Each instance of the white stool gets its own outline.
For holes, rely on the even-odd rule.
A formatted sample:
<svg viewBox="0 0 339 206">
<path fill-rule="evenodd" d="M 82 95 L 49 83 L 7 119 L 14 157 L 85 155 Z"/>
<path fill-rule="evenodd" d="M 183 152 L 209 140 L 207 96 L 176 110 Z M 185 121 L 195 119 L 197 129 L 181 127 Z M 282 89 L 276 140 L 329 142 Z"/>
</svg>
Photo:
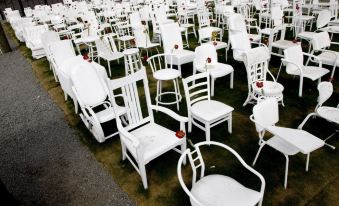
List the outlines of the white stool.
<svg viewBox="0 0 339 206">
<path fill-rule="evenodd" d="M 181 101 L 182 97 L 180 93 L 179 82 L 178 84 L 178 79 L 181 75 L 180 71 L 173 69 L 172 59 L 172 55 L 166 54 L 159 54 L 151 57 L 147 60 L 151 68 L 153 73 L 153 77 L 157 80 L 157 93 L 155 98 L 157 107 L 159 105 L 157 104 L 168 105 L 177 104 L 177 110 L 179 110 L 179 102 Z M 162 92 L 162 82 L 164 81 L 172 81 L 174 85 L 174 91 Z M 173 95 L 175 96 L 175 100 L 170 102 L 166 102 L 161 100 L 161 99 L 163 95 Z"/>
<path fill-rule="evenodd" d="M 132 49 L 127 49 L 123 51 L 124 56 L 125 72 L 126 76 L 135 72 L 143 68 L 144 68 L 140 57 L 139 50 L 138 48 L 130 48 Z"/>
</svg>

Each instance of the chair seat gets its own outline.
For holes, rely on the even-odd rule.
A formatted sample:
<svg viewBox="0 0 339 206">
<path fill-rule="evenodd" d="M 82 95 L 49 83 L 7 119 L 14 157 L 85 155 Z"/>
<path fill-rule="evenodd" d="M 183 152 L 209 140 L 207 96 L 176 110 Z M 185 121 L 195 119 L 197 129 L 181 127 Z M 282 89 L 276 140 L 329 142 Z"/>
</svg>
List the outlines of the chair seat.
<svg viewBox="0 0 339 206">
<path fill-rule="evenodd" d="M 118 40 L 123 41 L 129 41 L 134 39 L 134 36 L 133 36 L 125 35 L 127 36 L 118 37 Z"/>
<path fill-rule="evenodd" d="M 149 123 L 131 132 L 134 137 L 138 139 L 143 150 L 144 151 L 143 156 L 145 163 L 147 163 L 153 159 L 181 144 L 187 140 L 184 138 L 180 139 L 176 137 L 175 132 L 170 130 L 155 123 Z M 136 158 L 136 151 L 133 146 L 131 142 L 127 141 L 125 143 L 132 155 Z"/>
<path fill-rule="evenodd" d="M 261 35 L 255 34 L 248 34 L 249 39 L 253 39 L 251 40 L 255 42 L 260 42 L 261 40 Z"/>
<path fill-rule="evenodd" d="M 294 41 L 284 40 L 280 40 L 276 41 L 272 43 L 272 47 L 283 49 L 287 49 L 288 48 L 296 45 L 297 44 L 292 42 Z"/>
<path fill-rule="evenodd" d="M 102 53 L 98 54 L 99 57 L 105 59 L 109 61 L 118 59 L 124 57 L 124 54 L 121 52 L 109 52 L 105 53 Z"/>
<path fill-rule="evenodd" d="M 255 205 L 259 202 L 262 197 L 260 193 L 254 190 L 247 188 L 232 178 L 222 175 L 214 174 L 216 175 L 209 175 L 202 178 L 197 182 L 194 185 L 191 190 L 192 195 L 200 202 L 204 205 L 209 206 L 251 206 Z M 192 205 L 197 205 L 191 200 Z"/>
<path fill-rule="evenodd" d="M 339 26 L 330 26 L 326 27 L 319 30 L 330 32 L 328 33 L 339 33 Z"/>
<path fill-rule="evenodd" d="M 322 64 L 329 65 L 334 65 L 335 59 L 337 55 L 337 59 L 336 64 L 338 67 L 339 63 L 339 52 L 335 52 L 336 56 L 331 52 L 327 52 L 325 51 L 323 52 L 317 56 L 320 60 L 321 60 Z M 315 61 L 318 61 L 316 58 Z"/>
<path fill-rule="evenodd" d="M 300 150 L 294 146 L 282 139 L 276 136 L 272 136 L 268 141 L 267 139 L 266 144 L 270 146 L 280 152 L 286 155 L 294 155 L 300 152 Z"/>
<path fill-rule="evenodd" d="M 303 72 L 303 76 L 310 79 L 314 81 L 320 78 L 328 73 L 329 71 L 328 69 L 316 67 L 314 66 L 306 66 L 302 67 Z"/>
<path fill-rule="evenodd" d="M 207 66 L 207 70 L 212 78 L 215 78 L 213 79 L 227 75 L 233 72 L 234 70 L 232 66 L 227 64 L 219 63 L 209 66 Z M 200 71 L 201 70 L 197 69 L 201 72 L 207 71 L 205 69 Z"/>
<path fill-rule="evenodd" d="M 110 107 L 97 113 L 96 114 L 97 117 L 100 123 L 103 123 L 111 120 L 115 118 L 116 117 L 113 107 Z M 123 115 L 122 114 L 126 113 L 125 108 L 123 107 L 117 106 L 117 111 L 119 115 Z"/>
<path fill-rule="evenodd" d="M 192 62 L 195 56 L 195 53 L 193 51 L 187 50 L 177 50 L 173 51 L 173 64 L 175 65 L 179 64 L 183 64 L 187 63 Z"/>
<path fill-rule="evenodd" d="M 272 81 L 265 81 L 263 82 L 263 86 L 262 88 L 258 88 L 255 82 L 252 86 L 255 92 L 259 94 L 261 94 L 268 97 L 272 96 L 277 96 L 281 95 L 284 89 L 284 88 L 280 83 Z"/>
<path fill-rule="evenodd" d="M 302 32 L 298 34 L 297 37 L 300 38 L 304 39 L 311 40 L 313 39 L 316 33 L 314 32 Z"/>
<path fill-rule="evenodd" d="M 192 105 L 191 111 L 193 115 L 198 117 L 204 120 L 205 121 L 210 122 L 229 114 L 235 109 L 231 107 L 221 102 L 220 102 L 213 100 L 202 100 L 204 101 L 200 101 Z"/>
<path fill-rule="evenodd" d="M 216 41 L 208 41 L 210 42 L 206 42 L 201 45 L 206 44 L 210 44 L 214 45 L 217 50 L 222 49 L 224 49 L 228 47 L 227 43 L 226 42 Z"/>
<path fill-rule="evenodd" d="M 339 108 L 324 106 L 322 106 L 317 109 L 317 111 L 318 115 L 323 118 L 328 120 L 337 124 L 339 124 Z"/>
<path fill-rule="evenodd" d="M 155 79 L 160 80 L 172 80 L 177 78 L 181 76 L 180 71 L 176 70 L 177 69 L 173 69 L 165 68 L 167 69 L 163 69 L 157 70 L 158 71 L 154 72 L 154 75 L 153 75 Z"/>
</svg>

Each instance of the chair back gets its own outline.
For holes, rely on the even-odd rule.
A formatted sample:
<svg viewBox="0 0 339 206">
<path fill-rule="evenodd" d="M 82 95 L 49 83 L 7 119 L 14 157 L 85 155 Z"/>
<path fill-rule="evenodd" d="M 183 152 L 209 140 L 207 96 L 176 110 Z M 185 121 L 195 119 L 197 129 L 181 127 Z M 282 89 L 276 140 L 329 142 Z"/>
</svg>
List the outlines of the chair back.
<svg viewBox="0 0 339 206">
<path fill-rule="evenodd" d="M 159 54 L 152 56 L 147 59 L 148 64 L 149 64 L 153 73 L 159 70 L 164 69 L 173 69 L 173 63 L 172 65 L 173 59 L 173 55 L 169 54 Z"/>
<path fill-rule="evenodd" d="M 148 29 L 146 27 L 142 26 L 141 27 L 135 28 L 133 31 L 135 39 L 136 47 L 144 47 L 144 48 L 152 44 L 152 43 L 149 36 Z"/>
<path fill-rule="evenodd" d="M 253 108 L 253 116 L 256 123 L 255 122 L 257 132 L 261 132 L 265 130 L 265 127 L 271 126 L 276 124 L 279 120 L 279 116 L 278 103 L 276 99 L 277 98 L 269 98 L 260 102 L 256 105 Z"/>
<path fill-rule="evenodd" d="M 107 44 L 105 45 L 109 45 L 110 47 L 112 52 L 118 52 L 118 50 L 115 43 L 114 38 L 113 39 L 114 34 L 107 34 L 103 36 L 103 41 Z"/>
<path fill-rule="evenodd" d="M 331 82 L 321 82 L 318 86 L 317 88 L 319 92 L 319 96 L 317 102 L 318 100 L 318 106 L 317 104 L 316 111 L 318 107 L 322 106 L 322 104 L 330 98 L 333 92 L 333 86 Z"/>
<path fill-rule="evenodd" d="M 317 50 L 324 49 L 331 46 L 331 40 L 329 35 L 327 31 L 323 31 L 325 32 L 315 33 L 313 38 L 312 39 L 312 46 L 313 50 Z"/>
<path fill-rule="evenodd" d="M 47 57 L 48 59 L 50 55 L 50 51 L 47 49 L 49 48 L 48 45 L 53 42 L 60 41 L 60 38 L 58 33 L 53 31 L 48 31 L 44 33 L 41 36 L 41 41 L 43 45 L 43 47 L 45 51 Z"/>
<path fill-rule="evenodd" d="M 244 53 L 250 50 L 251 48 L 251 46 L 249 38 L 247 32 L 237 32 L 229 31 L 229 39 L 232 46 L 233 54 L 234 59 L 238 61 L 243 61 L 244 56 L 243 58 Z"/>
<path fill-rule="evenodd" d="M 244 17 L 241 14 L 235 13 L 233 14 L 229 17 L 229 30 L 233 32 L 235 31 L 238 32 L 245 32 L 247 33 L 246 25 Z"/>
<path fill-rule="evenodd" d="M 130 19 L 129 17 L 130 23 L 132 28 L 135 28 L 142 27 L 141 20 L 141 18 L 139 12 L 136 12 L 138 11 L 132 13 L 129 15 Z"/>
<path fill-rule="evenodd" d="M 203 13 L 198 13 L 198 17 L 199 29 L 200 29 L 204 27 L 210 27 L 210 23 L 209 14 L 208 12 L 201 12 Z"/>
<path fill-rule="evenodd" d="M 325 26 L 330 22 L 331 18 L 332 14 L 331 16 L 331 11 L 327 10 L 323 10 L 321 11 L 320 11 L 317 18 L 316 25 L 317 29 L 319 29 Z"/>
<path fill-rule="evenodd" d="M 54 62 L 57 66 L 62 64 L 66 59 L 77 56 L 76 55 L 76 54 L 73 47 L 72 42 L 71 40 L 64 40 L 60 41 L 54 42 L 49 45 L 49 51 L 51 52 L 51 56 Z"/>
<path fill-rule="evenodd" d="M 181 51 L 179 50 L 183 50 L 183 45 L 182 38 L 178 23 L 167 23 L 169 24 L 164 24 L 160 25 L 160 30 L 163 43 L 164 51 L 164 53 L 171 53 L 175 51 L 176 50 Z M 176 44 L 178 48 L 176 49 L 175 50 L 175 46 Z"/>
<path fill-rule="evenodd" d="M 116 105 L 117 105 L 115 96 L 120 95 L 122 96 L 123 100 L 124 107 L 126 108 L 126 117 L 128 121 L 128 126 L 125 127 L 126 130 L 130 130 L 138 127 L 149 122 L 154 122 L 152 109 L 150 108 L 151 102 L 147 76 L 145 68 L 138 71 L 122 78 L 111 80 L 107 78 L 106 80 L 109 90 L 109 97 L 115 111 L 117 111 Z M 141 106 L 140 97 L 144 97 L 146 101 L 147 109 L 148 116 L 143 113 Z M 122 124 L 120 118 L 116 118 L 118 127 L 122 127 Z M 141 84 L 143 85 L 138 92 L 137 84 Z"/>
<path fill-rule="evenodd" d="M 207 72 L 202 72 L 204 73 L 199 73 L 186 78 L 182 80 L 183 82 L 187 105 L 188 110 L 190 110 L 191 106 L 197 102 L 204 100 L 210 100 L 210 80 L 209 73 Z"/>
<path fill-rule="evenodd" d="M 100 56 L 107 54 L 107 55 L 111 54 L 112 51 L 109 44 L 106 44 L 109 42 L 102 40 L 104 39 L 97 39 L 95 42 L 96 47 L 97 51 L 97 54 Z"/>
<path fill-rule="evenodd" d="M 251 49 L 247 52 L 245 53 L 245 57 L 244 62 L 246 67 L 248 83 L 249 88 L 250 90 L 251 85 L 252 85 L 259 81 L 265 81 L 266 79 L 270 56 L 269 51 L 266 47 L 257 47 Z"/>
<path fill-rule="evenodd" d="M 80 61 L 75 67 L 72 71 L 71 78 L 73 85 L 73 90 L 79 103 L 83 107 L 90 107 L 95 106 L 102 102 L 106 99 L 108 95 L 108 91 L 105 83 L 101 76 L 97 73 L 93 65 L 86 61 Z"/>
<path fill-rule="evenodd" d="M 206 64 L 208 63 L 208 59 L 209 57 L 211 61 L 210 64 L 214 64 L 218 63 L 216 48 L 213 45 L 209 44 L 204 44 L 195 48 L 195 56 L 193 62 L 193 67 L 203 71 L 207 71 L 207 69 Z"/>
<path fill-rule="evenodd" d="M 303 65 L 303 54 L 302 50 L 301 45 L 297 45 L 288 48 L 284 50 L 284 58 L 289 61 L 293 62 L 299 66 L 300 67 L 304 66 Z M 296 65 L 289 63 L 287 63 L 286 68 L 286 72 L 290 74 L 294 74 L 299 73 L 299 71 Z"/>
</svg>

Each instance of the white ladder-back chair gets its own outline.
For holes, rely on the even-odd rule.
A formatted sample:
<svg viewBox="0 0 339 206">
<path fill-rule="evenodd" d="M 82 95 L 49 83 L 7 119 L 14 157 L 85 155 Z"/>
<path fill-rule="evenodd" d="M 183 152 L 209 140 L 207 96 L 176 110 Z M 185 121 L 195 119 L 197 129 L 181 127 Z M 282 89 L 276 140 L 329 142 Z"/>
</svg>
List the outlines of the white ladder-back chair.
<svg viewBox="0 0 339 206">
<path fill-rule="evenodd" d="M 128 125 L 124 126 L 119 118 L 117 118 L 117 125 L 119 132 L 122 148 L 122 159 L 125 161 L 126 157 L 141 176 L 144 188 L 147 190 L 148 186 L 145 166 L 149 163 L 149 162 L 172 149 L 182 154 L 186 149 L 186 137 L 180 138 L 176 137 L 176 132 L 170 130 L 154 122 L 153 111 L 154 110 L 162 112 L 168 115 L 180 123 L 180 130 L 185 131 L 185 123 L 187 122 L 187 118 L 183 117 L 164 107 L 152 105 L 150 95 L 146 71 L 142 69 L 128 76 L 119 79 L 111 80 L 107 79 L 107 84 L 109 85 L 110 99 L 115 109 L 116 109 L 116 101 L 114 96 L 118 93 L 121 93 L 126 111 L 126 116 Z M 140 100 L 142 96 L 146 102 L 146 108 L 144 112 Z M 141 88 L 145 95 L 140 95 L 137 86 L 138 83 L 143 84 Z M 181 147 L 178 149 L 175 147 Z"/>
<path fill-rule="evenodd" d="M 233 108 L 219 101 L 211 100 L 210 89 L 210 76 L 207 72 L 203 72 L 183 79 L 183 83 L 185 94 L 187 106 L 188 118 L 188 131 L 191 132 L 192 130 L 192 124 L 205 131 L 206 141 L 210 141 L 210 128 L 223 122 L 226 121 L 228 122 L 228 132 L 232 134 L 232 114 Z"/>
<path fill-rule="evenodd" d="M 302 129 L 305 124 L 309 119 L 310 117 L 315 116 L 320 117 L 336 125 L 339 125 L 339 107 L 335 107 L 323 106 L 323 105 L 331 96 L 333 92 L 333 85 L 329 82 L 321 82 L 318 86 L 319 96 L 317 100 L 318 104 L 316 105 L 315 112 L 308 114 L 301 124 L 300 124 L 298 128 Z M 334 130 L 336 131 L 324 140 L 325 141 L 326 141 L 332 137 L 337 133 L 339 132 L 338 130 Z M 324 144 L 334 149 L 335 149 L 335 147 L 326 143 Z"/>
<path fill-rule="evenodd" d="M 255 123 L 256 131 L 258 132 L 259 140 L 259 148 L 257 153 L 253 162 L 253 167 L 256 162 L 263 147 L 267 145 L 282 153 L 286 159 L 285 173 L 284 184 L 285 190 L 287 187 L 289 156 L 294 155 L 300 152 L 307 155 L 306 166 L 306 171 L 308 171 L 310 154 L 311 152 L 320 148 L 324 146 L 324 141 L 303 130 L 289 128 L 276 126 L 279 120 L 279 116 L 278 103 L 276 98 L 268 98 L 258 103 L 258 104 L 253 107 L 253 113 L 250 117 L 250 120 Z M 273 135 L 267 140 L 264 139 L 266 131 Z"/>
<path fill-rule="evenodd" d="M 319 58 L 313 55 L 307 53 L 303 53 L 301 46 L 302 45 L 295 45 L 297 46 L 290 47 L 284 50 L 284 59 L 282 59 L 282 63 L 280 67 L 284 64 L 286 65 L 286 71 L 287 73 L 292 75 L 299 76 L 300 77 L 299 84 L 299 97 L 302 97 L 303 83 L 304 77 L 312 80 L 313 81 L 318 80 L 318 83 L 320 83 L 322 77 L 328 73 L 329 73 L 329 69 L 322 68 L 322 63 Z M 318 59 L 319 65 L 320 66 L 304 66 L 304 55 L 310 57 L 317 59 Z"/>
<path fill-rule="evenodd" d="M 269 67 L 269 63 L 270 55 L 268 49 L 264 47 L 259 47 L 249 50 L 245 55 L 245 65 L 247 73 L 248 89 L 248 96 L 246 100 L 243 105 L 244 106 L 250 103 L 256 104 L 258 100 L 262 98 L 273 97 L 277 99 L 277 101 L 284 105 L 283 100 L 283 92 L 284 88 L 281 84 L 277 82 L 272 74 L 269 70 L 268 65 Z M 267 73 L 271 77 L 273 81 L 267 80 Z"/>
<path fill-rule="evenodd" d="M 178 162 L 177 169 L 177 173 L 180 184 L 184 191 L 189 197 L 192 206 L 205 206 L 209 205 L 218 206 L 233 205 L 231 206 L 250 205 L 262 205 L 265 187 L 265 179 L 261 174 L 248 165 L 236 151 L 227 145 L 213 141 L 204 141 L 194 145 L 193 151 L 187 149 L 181 156 Z M 213 174 L 205 175 L 206 160 L 202 156 L 200 148 L 204 147 L 219 147 L 235 156 L 242 166 L 260 180 L 260 192 L 246 187 L 231 177 L 219 174 Z M 192 188 L 190 189 L 187 187 L 182 174 L 182 164 L 187 155 L 193 172 L 192 179 Z"/>
<path fill-rule="evenodd" d="M 221 63 L 218 62 L 218 56 L 216 50 L 216 49 L 213 45 L 209 44 L 204 44 L 195 48 L 195 57 L 193 63 L 193 75 L 194 75 L 198 72 L 204 72 L 208 71 L 211 77 L 211 96 L 214 96 L 214 84 L 216 79 L 228 75 L 230 75 L 230 88 L 233 88 L 233 82 L 234 70 L 232 66 L 227 64 Z M 210 63 L 206 62 L 208 61 L 212 61 Z"/>
<path fill-rule="evenodd" d="M 106 76 L 107 78 L 106 71 L 103 76 L 91 63 L 84 61 L 79 61 L 73 70 L 71 75 L 71 79 L 73 84 L 72 89 L 80 106 L 82 112 L 80 116 L 85 125 L 94 136 L 98 142 L 102 143 L 107 139 L 119 133 L 117 132 L 107 135 L 106 136 L 102 127 L 102 123 L 108 122 L 125 113 L 125 109 L 122 107 L 116 106 L 117 110 L 114 110 L 111 104 L 108 99 L 108 89 L 105 80 Z M 117 111 L 117 116 L 115 112 L 115 111 Z M 113 121 L 112 124 L 116 124 Z"/>
</svg>

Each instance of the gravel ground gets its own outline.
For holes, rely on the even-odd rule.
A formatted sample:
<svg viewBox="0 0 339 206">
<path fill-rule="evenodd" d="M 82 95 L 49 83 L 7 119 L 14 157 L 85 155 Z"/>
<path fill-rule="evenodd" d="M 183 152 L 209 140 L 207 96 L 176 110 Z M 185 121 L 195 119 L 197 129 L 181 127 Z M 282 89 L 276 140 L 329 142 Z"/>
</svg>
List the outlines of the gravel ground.
<svg viewBox="0 0 339 206">
<path fill-rule="evenodd" d="M 53 102 L 37 82 L 31 68 L 18 50 L 0 56 L 0 88 L 1 92 L 0 103 L 0 178 L 8 190 L 16 200 L 25 205 L 134 205 L 125 192 L 120 189 L 102 166 L 79 140 L 75 132 L 68 126 L 63 113 Z"/>
</svg>

